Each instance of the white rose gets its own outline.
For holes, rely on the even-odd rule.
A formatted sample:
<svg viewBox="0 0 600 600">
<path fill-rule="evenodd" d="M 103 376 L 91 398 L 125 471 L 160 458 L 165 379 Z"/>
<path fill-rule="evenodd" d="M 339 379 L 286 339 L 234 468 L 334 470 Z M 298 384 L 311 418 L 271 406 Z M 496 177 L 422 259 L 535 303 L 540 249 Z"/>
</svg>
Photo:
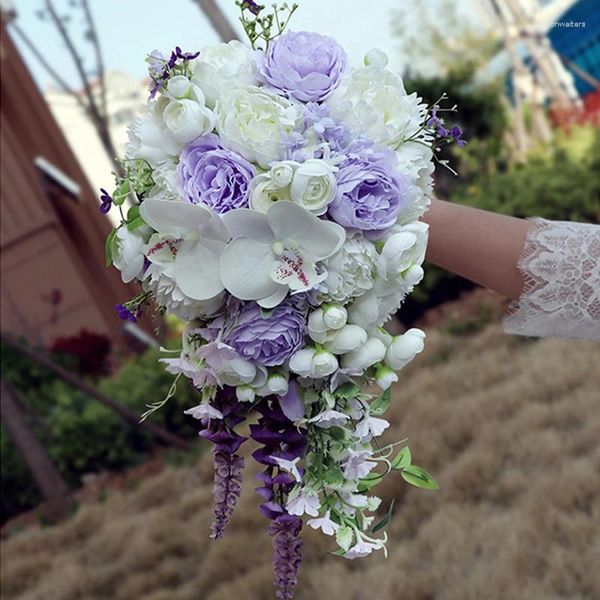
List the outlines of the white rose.
<svg viewBox="0 0 600 600">
<path fill-rule="evenodd" d="M 339 369 L 339 365 L 337 359 L 332 353 L 325 351 L 317 351 L 313 357 L 311 367 L 311 377 L 322 378 L 329 376 Z"/>
<path fill-rule="evenodd" d="M 141 276 L 144 265 L 144 251 L 150 232 L 149 227 L 143 226 L 130 232 L 126 226 L 121 226 L 117 230 L 112 242 L 112 257 L 114 266 L 121 272 L 121 278 L 124 283 L 128 283 Z"/>
<path fill-rule="evenodd" d="M 345 368 L 364 370 L 377 363 L 383 360 L 386 354 L 386 347 L 378 338 L 369 338 L 362 346 L 355 350 L 344 355 L 342 359 L 342 367 Z"/>
<path fill-rule="evenodd" d="M 395 370 L 401 369 L 414 359 L 417 354 L 423 351 L 424 345 L 425 333 L 419 329 L 414 328 L 409 330 L 404 334 L 396 337 L 388 349 L 385 358 L 385 363 L 391 368 Z"/>
<path fill-rule="evenodd" d="M 195 87 L 189 79 L 183 75 L 178 75 L 169 79 L 166 88 L 165 95 L 171 99 L 178 99 L 191 98 Z M 202 98 L 205 98 L 202 93 Z"/>
<path fill-rule="evenodd" d="M 323 308 L 318 308 L 309 314 L 307 327 L 309 336 L 312 340 L 318 343 L 323 343 L 331 339 L 335 335 L 335 331 L 331 331 L 325 320 Z"/>
<path fill-rule="evenodd" d="M 158 109 L 162 108 L 162 104 L 152 103 L 144 108 L 128 128 L 128 135 L 129 139 L 125 149 L 125 159 L 139 159 L 147 161 L 153 168 L 165 161 L 168 161 L 179 155 L 183 145 L 176 140 L 170 130 L 165 126 Z"/>
<path fill-rule="evenodd" d="M 374 141 L 394 147 L 420 130 L 427 113 L 426 105 L 422 103 L 415 93 L 407 95 L 401 78 L 390 71 L 380 67 L 382 63 L 380 55 L 373 63 L 349 72 L 325 102 L 329 106 L 332 117 L 346 125 L 356 134 L 365 135 Z"/>
<path fill-rule="evenodd" d="M 377 263 L 378 272 L 381 277 L 389 281 L 399 278 L 414 265 L 420 265 L 424 260 L 428 237 L 428 224 L 421 222 L 415 222 L 404 226 L 395 226 L 391 234 L 385 242 Z M 415 280 L 414 273 L 411 279 Z"/>
<path fill-rule="evenodd" d="M 325 213 L 330 202 L 334 199 L 337 189 L 337 185 L 333 167 L 323 159 L 309 159 L 298 166 L 294 173 L 291 185 L 291 197 L 293 201 L 318 216 Z"/>
<path fill-rule="evenodd" d="M 347 310 L 343 306 L 327 305 L 323 307 L 323 319 L 324 323 L 329 329 L 336 330 L 340 329 L 346 324 L 348 315 Z"/>
<path fill-rule="evenodd" d="M 257 67 L 252 50 L 237 40 L 233 40 L 228 43 L 221 43 L 203 50 L 200 55 L 193 63 L 193 80 L 203 91 L 206 97 L 207 104 L 210 108 L 214 107 L 222 91 L 236 85 L 257 85 L 256 73 Z"/>
<path fill-rule="evenodd" d="M 302 377 L 310 377 L 312 372 L 312 361 L 315 354 L 315 349 L 311 347 L 307 347 L 299 350 L 291 356 L 289 363 L 290 370 Z"/>
<path fill-rule="evenodd" d="M 271 177 L 270 173 L 263 173 L 254 177 L 250 183 L 249 190 L 249 203 L 251 208 L 256 211 L 266 214 L 271 205 L 276 202 L 283 200 L 290 201 L 289 192 L 289 188 L 281 188 L 275 185 Z"/>
<path fill-rule="evenodd" d="M 230 149 L 238 152 L 248 160 L 267 169 L 272 162 L 283 159 L 283 138 L 292 132 L 301 116 L 301 109 L 284 98 L 254 86 L 244 86 L 229 89 L 223 92 L 215 105 L 216 121 L 216 129 L 223 143 Z"/>
<path fill-rule="evenodd" d="M 194 97 L 170 100 L 163 111 L 163 116 L 164 122 L 176 141 L 182 144 L 187 144 L 196 138 L 213 130 L 215 123 L 215 115 L 204 103 L 204 98 L 201 91 L 197 87 L 192 95 Z"/>
<path fill-rule="evenodd" d="M 299 165 L 299 162 L 287 160 L 289 161 L 283 161 L 273 164 L 269 173 L 274 186 L 278 188 L 287 188 L 290 184 L 294 176 L 294 172 Z"/>
<path fill-rule="evenodd" d="M 338 355 L 347 353 L 357 349 L 362 345 L 366 343 L 368 337 L 366 331 L 360 326 L 352 324 L 347 324 L 340 329 L 332 340 L 326 344 L 326 348 L 331 352 Z"/>
<path fill-rule="evenodd" d="M 378 255 L 374 245 L 360 234 L 356 234 L 347 237 L 341 249 L 332 257 L 325 261 L 327 276 L 319 288 L 319 298 L 325 301 L 329 300 L 346 303 L 351 298 L 360 296 L 373 287 L 374 277 L 376 270 L 376 263 Z"/>
</svg>

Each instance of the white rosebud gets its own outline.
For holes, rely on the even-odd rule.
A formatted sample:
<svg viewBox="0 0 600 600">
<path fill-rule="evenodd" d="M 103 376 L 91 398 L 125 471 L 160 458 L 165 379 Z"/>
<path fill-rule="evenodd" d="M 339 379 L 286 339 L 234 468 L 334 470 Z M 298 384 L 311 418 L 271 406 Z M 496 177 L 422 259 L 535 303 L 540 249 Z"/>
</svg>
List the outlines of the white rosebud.
<svg viewBox="0 0 600 600">
<path fill-rule="evenodd" d="M 372 66 L 376 68 L 383 69 L 387 66 L 388 62 L 388 58 L 385 52 L 379 49 L 372 49 L 365 55 L 363 61 L 365 66 Z"/>
<path fill-rule="evenodd" d="M 295 161 L 283 161 L 276 163 L 272 166 L 269 174 L 273 185 L 278 188 L 285 188 L 290 185 L 294 176 L 294 172 L 299 164 Z"/>
<path fill-rule="evenodd" d="M 378 327 L 369 332 L 369 337 L 374 337 L 378 339 L 383 342 L 386 347 L 389 347 L 393 341 L 393 336 L 387 331 L 382 327 Z"/>
<path fill-rule="evenodd" d="M 352 324 L 347 324 L 340 329 L 332 340 L 326 344 L 326 349 L 335 354 L 341 355 L 356 350 L 368 340 L 367 332 L 362 327 Z"/>
<path fill-rule="evenodd" d="M 167 84 L 167 95 L 174 99 L 179 99 L 188 98 L 190 93 L 192 89 L 192 84 L 190 80 L 186 77 L 182 75 L 172 77 Z"/>
<path fill-rule="evenodd" d="M 332 338 L 335 333 L 330 331 L 325 320 L 324 310 L 322 308 L 318 308 L 310 313 L 308 319 L 308 333 L 310 338 L 317 343 L 324 343 Z"/>
<path fill-rule="evenodd" d="M 314 355 L 312 361 L 311 376 L 317 378 L 323 378 L 332 374 L 339 369 L 339 365 L 337 359 L 332 353 L 325 351 L 317 351 Z"/>
<path fill-rule="evenodd" d="M 292 355 L 289 362 L 289 367 L 291 371 L 303 377 L 310 377 L 312 372 L 312 361 L 315 354 L 315 349 L 311 347 L 306 347 L 299 350 Z"/>
<path fill-rule="evenodd" d="M 369 338 L 362 346 L 355 350 L 344 355 L 342 359 L 342 367 L 363 370 L 383 360 L 386 354 L 386 347 L 378 338 Z"/>
<path fill-rule="evenodd" d="M 337 185 L 333 167 L 323 159 L 308 159 L 296 168 L 291 184 L 291 197 L 293 201 L 316 215 L 322 215 L 327 211 L 327 207 L 336 195 Z"/>
<path fill-rule="evenodd" d="M 414 359 L 417 354 L 423 351 L 424 345 L 425 333 L 419 329 L 414 328 L 409 330 L 404 334 L 396 337 L 391 345 L 388 349 L 385 358 L 385 363 L 391 368 L 395 370 L 401 369 Z"/>
<path fill-rule="evenodd" d="M 390 368 L 384 365 L 380 365 L 376 368 L 376 372 L 375 376 L 377 385 L 383 390 L 387 390 L 392 384 L 398 382 L 398 377 L 396 373 Z"/>
<path fill-rule="evenodd" d="M 289 384 L 287 379 L 282 375 L 278 373 L 270 375 L 267 380 L 266 386 L 272 394 L 283 396 L 288 393 Z"/>
<path fill-rule="evenodd" d="M 151 230 L 145 226 L 130 232 L 126 226 L 121 226 L 117 230 L 112 242 L 112 258 L 114 266 L 121 272 L 121 277 L 124 283 L 128 283 L 142 275 L 144 264 L 144 251 L 147 240 L 145 234 Z"/>
<path fill-rule="evenodd" d="M 183 144 L 187 144 L 196 138 L 209 132 L 214 128 L 215 122 L 215 117 L 211 110 L 207 108 L 204 104 L 192 99 L 182 99 L 180 100 L 172 100 L 168 103 L 163 112 L 163 118 L 166 126 L 170 131 L 176 141 Z"/>
<path fill-rule="evenodd" d="M 255 392 L 251 386 L 247 385 L 243 385 L 236 387 L 236 396 L 239 402 L 253 402 L 255 399 Z"/>
<path fill-rule="evenodd" d="M 330 305 L 325 307 L 324 308 L 324 313 L 323 318 L 325 323 L 329 329 L 337 330 L 341 328 L 346 324 L 348 315 L 347 310 L 342 306 L 338 306 Z"/>
</svg>

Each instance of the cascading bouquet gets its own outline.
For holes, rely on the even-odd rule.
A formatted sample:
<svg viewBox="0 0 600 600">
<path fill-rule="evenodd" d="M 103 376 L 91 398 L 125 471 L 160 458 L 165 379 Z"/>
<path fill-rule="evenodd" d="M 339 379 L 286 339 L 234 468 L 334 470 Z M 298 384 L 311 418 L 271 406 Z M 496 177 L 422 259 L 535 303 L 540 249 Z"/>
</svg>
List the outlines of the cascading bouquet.
<svg viewBox="0 0 600 600">
<path fill-rule="evenodd" d="M 252 1 L 237 2 L 251 48 L 233 40 L 190 55 L 177 48 L 168 58 L 156 51 L 147 58 L 152 87 L 149 101 L 132 125 L 123 170 L 112 197 L 103 190 L 101 211 L 118 205 L 123 221 L 107 239 L 107 260 L 120 270 L 124 282 L 139 280 L 144 293 L 116 308 L 121 318 L 134 320 L 150 301 L 186 322 L 180 356 L 161 359 L 168 371 L 178 378 L 187 377 L 200 394 L 200 403 L 186 412 L 201 422 L 200 435 L 213 443 L 215 472 L 213 538 L 220 538 L 238 500 L 244 460 L 238 451 L 246 439 L 240 426 L 249 421 L 249 436 L 260 446 L 251 455 L 262 466 L 257 491 L 264 500 L 259 509 L 270 521 L 269 532 L 273 539 L 275 578 L 279 598 L 292 598 L 301 556 L 300 532 L 304 522 L 336 540 L 339 554 L 351 560 L 385 548 L 386 538 L 376 535 L 390 519 L 391 510 L 374 526 L 380 499 L 369 492 L 389 471 L 398 471 L 412 485 L 433 489 L 438 486 L 426 472 L 413 464 L 405 442 L 381 445 L 376 440 L 390 424 L 381 417 L 390 403 L 390 386 L 399 379 L 396 373 L 422 351 L 425 333 L 413 328 L 394 338 L 383 327 L 422 278 L 428 226 L 418 220 L 429 204 L 435 150 L 444 142 L 464 143 L 459 128 L 445 129 L 438 102 L 431 110 L 413 93 L 407 95 L 401 78 L 386 69 L 387 57 L 380 51 L 368 52 L 362 67 L 350 68 L 345 52 L 335 40 L 316 33 L 283 31 L 296 6 L 274 7 L 270 13 Z M 147 415 L 165 402 L 150 405 Z"/>
</svg>

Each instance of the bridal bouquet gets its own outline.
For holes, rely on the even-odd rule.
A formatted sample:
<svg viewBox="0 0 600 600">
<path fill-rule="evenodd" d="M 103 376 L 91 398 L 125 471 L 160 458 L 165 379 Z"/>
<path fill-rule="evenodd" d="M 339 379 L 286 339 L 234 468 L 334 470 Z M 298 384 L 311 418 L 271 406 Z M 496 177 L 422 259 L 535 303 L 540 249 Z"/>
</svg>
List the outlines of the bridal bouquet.
<svg viewBox="0 0 600 600">
<path fill-rule="evenodd" d="M 170 373 L 187 378 L 199 393 L 199 403 L 185 412 L 200 421 L 200 435 L 214 444 L 214 538 L 221 538 L 239 495 L 244 462 L 239 449 L 249 436 L 259 446 L 251 455 L 261 466 L 257 491 L 263 499 L 260 509 L 270 522 L 278 598 L 292 598 L 301 556 L 300 532 L 304 523 L 335 539 L 338 554 L 353 560 L 385 547 L 386 537 L 382 532 L 392 512 L 374 524 L 381 500 L 370 491 L 387 474 L 396 470 L 410 484 L 434 490 L 438 485 L 424 470 L 412 464 L 408 447 L 401 442 L 382 445 L 376 440 L 390 424 L 382 417 L 390 402 L 390 386 L 398 380 L 397 372 L 422 351 L 425 333 L 417 328 L 393 337 L 383 327 L 422 278 L 428 226 L 418 220 L 428 206 L 435 150 L 442 142 L 462 142 L 459 128 L 446 129 L 437 103 L 430 111 L 415 93 L 407 94 L 401 78 L 386 69 L 387 58 L 380 50 L 367 53 L 363 65 L 353 68 L 337 41 L 316 33 L 283 31 L 296 6 L 274 7 L 270 14 L 252 1 L 238 2 L 251 48 L 235 40 L 191 54 L 177 49 L 168 57 L 153 51 L 147 59 L 152 86 L 150 99 L 132 125 L 122 173 L 112 196 L 103 190 L 101 210 L 106 213 L 114 204 L 121 211 L 122 223 L 107 239 L 107 260 L 120 270 L 124 282 L 139 280 L 144 293 L 116 307 L 120 317 L 134 321 L 149 302 L 186 322 L 179 356 L 161 359 Z"/>
</svg>

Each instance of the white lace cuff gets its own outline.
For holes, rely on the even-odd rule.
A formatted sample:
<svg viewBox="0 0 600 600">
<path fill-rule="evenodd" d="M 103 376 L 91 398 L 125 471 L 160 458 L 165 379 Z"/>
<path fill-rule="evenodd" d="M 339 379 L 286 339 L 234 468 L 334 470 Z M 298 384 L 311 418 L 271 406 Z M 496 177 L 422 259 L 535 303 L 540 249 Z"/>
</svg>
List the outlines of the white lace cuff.
<svg viewBox="0 0 600 600">
<path fill-rule="evenodd" d="M 519 301 L 512 305 L 504 321 L 504 328 L 509 333 L 532 336 L 556 336 L 600 341 L 600 226 L 582 223 L 548 221 L 541 219 L 533 219 L 524 246 L 519 265 L 524 278 L 524 287 Z"/>
</svg>

